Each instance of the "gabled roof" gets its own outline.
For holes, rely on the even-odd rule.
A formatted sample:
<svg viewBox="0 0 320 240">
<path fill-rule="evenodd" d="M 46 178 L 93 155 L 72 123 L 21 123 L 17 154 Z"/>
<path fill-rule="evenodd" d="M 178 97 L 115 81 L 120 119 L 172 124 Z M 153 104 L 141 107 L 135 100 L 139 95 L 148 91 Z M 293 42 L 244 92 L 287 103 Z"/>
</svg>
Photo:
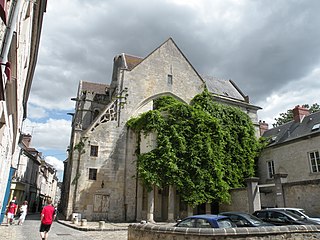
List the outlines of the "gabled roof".
<svg viewBox="0 0 320 240">
<path fill-rule="evenodd" d="M 245 96 L 232 80 L 229 80 L 219 79 L 215 77 L 209 76 L 200 76 L 198 73 L 173 40 L 174 39 L 170 38 L 162 44 L 147 56 L 148 57 L 143 58 L 126 54 L 122 54 L 124 62 L 124 66 L 127 70 L 131 71 L 133 69 L 143 61 L 148 58 L 151 54 L 159 49 L 163 45 L 169 41 L 171 41 L 174 45 L 179 51 L 185 59 L 190 65 L 199 77 L 201 80 L 205 82 L 209 91 L 220 96 L 221 96 L 238 100 L 243 101 L 247 101 L 247 96 Z"/>
<path fill-rule="evenodd" d="M 269 146 L 273 146 L 289 142 L 300 138 L 309 137 L 320 134 L 320 111 L 314 113 L 307 116 L 300 122 L 291 121 L 275 128 L 273 128 L 264 132 L 263 137 L 269 139 Z"/>
<path fill-rule="evenodd" d="M 209 92 L 217 94 L 223 96 L 236 99 L 238 100 L 245 101 L 245 97 L 241 91 L 239 91 L 239 89 L 235 87 L 234 83 L 230 80 L 219 79 L 215 77 L 207 76 L 203 76 L 203 78 L 206 83 Z"/>
<path fill-rule="evenodd" d="M 143 58 L 135 56 L 134 56 L 127 54 L 123 54 L 124 56 L 124 58 L 126 69 L 130 71 L 136 66 L 143 61 Z"/>
<path fill-rule="evenodd" d="M 100 94 L 105 94 L 106 90 L 109 86 L 110 85 L 99 83 L 95 83 L 91 82 L 81 81 L 81 90 L 83 91 L 94 92 Z"/>
<path fill-rule="evenodd" d="M 125 56 L 124 66 L 125 64 L 126 69 L 130 71 L 133 69 L 142 62 L 168 42 L 172 42 L 175 47 L 176 47 L 183 57 L 189 64 L 202 81 L 204 81 L 200 75 L 196 70 L 177 45 L 171 37 L 168 39 L 144 58 L 142 58 L 126 54 L 122 54 Z"/>
</svg>

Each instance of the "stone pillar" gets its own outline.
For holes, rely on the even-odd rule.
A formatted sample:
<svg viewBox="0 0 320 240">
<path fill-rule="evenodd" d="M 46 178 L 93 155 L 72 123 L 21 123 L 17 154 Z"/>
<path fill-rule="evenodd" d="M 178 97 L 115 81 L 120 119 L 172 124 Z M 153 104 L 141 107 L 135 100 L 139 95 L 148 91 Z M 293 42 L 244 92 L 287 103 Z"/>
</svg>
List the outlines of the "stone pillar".
<svg viewBox="0 0 320 240">
<path fill-rule="evenodd" d="M 147 216 L 147 221 L 152 223 L 155 222 L 154 219 L 154 189 L 149 192 L 148 193 L 148 197 L 147 202 L 148 200 Z"/>
<path fill-rule="evenodd" d="M 87 219 L 82 219 L 81 222 L 81 226 L 87 226 Z"/>
<path fill-rule="evenodd" d="M 99 229 L 104 229 L 105 227 L 105 221 L 99 221 Z"/>
<path fill-rule="evenodd" d="M 288 174 L 278 173 L 279 174 L 274 174 L 275 187 L 275 191 L 276 207 L 285 207 L 285 201 L 284 197 L 282 184 L 284 183 L 286 178 L 287 178 Z"/>
<path fill-rule="evenodd" d="M 142 220 L 142 209 L 143 205 L 142 207 L 143 201 L 143 187 L 140 182 L 141 181 L 138 181 L 137 186 L 137 194 L 136 211 L 136 221 L 139 222 Z"/>
<path fill-rule="evenodd" d="M 249 209 L 249 213 L 253 213 L 254 211 L 262 209 L 261 208 L 260 194 L 259 190 L 258 183 L 259 178 L 253 177 L 246 179 L 247 187 L 248 199 Z"/>
<path fill-rule="evenodd" d="M 206 214 L 211 214 L 211 203 L 206 203 L 205 210 Z"/>
<path fill-rule="evenodd" d="M 193 207 L 190 205 L 188 205 L 187 210 L 187 214 L 188 216 L 192 216 L 193 214 Z"/>
<path fill-rule="evenodd" d="M 169 186 L 169 190 L 168 203 L 168 217 L 167 221 L 170 222 L 174 222 L 174 214 L 175 198 L 175 193 L 174 189 L 175 190 L 173 186 Z"/>
</svg>

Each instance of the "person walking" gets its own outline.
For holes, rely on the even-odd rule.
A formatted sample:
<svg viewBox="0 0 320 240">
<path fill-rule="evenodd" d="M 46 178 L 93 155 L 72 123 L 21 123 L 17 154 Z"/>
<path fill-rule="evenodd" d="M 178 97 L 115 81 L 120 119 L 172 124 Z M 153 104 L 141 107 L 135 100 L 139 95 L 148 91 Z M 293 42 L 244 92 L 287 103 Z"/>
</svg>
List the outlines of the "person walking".
<svg viewBox="0 0 320 240">
<path fill-rule="evenodd" d="M 25 200 L 19 209 L 20 213 L 19 222 L 18 220 L 18 225 L 22 225 L 25 220 L 27 214 L 28 206 L 28 202 L 26 201 Z"/>
<path fill-rule="evenodd" d="M 8 207 L 7 218 L 7 224 L 8 224 L 12 225 L 14 220 L 14 218 L 17 212 L 18 206 L 16 203 L 16 197 L 14 197 L 10 202 Z"/>
<path fill-rule="evenodd" d="M 56 216 L 55 209 L 53 205 L 52 204 L 52 200 L 50 199 L 47 200 L 47 205 L 42 209 L 41 213 L 41 217 L 40 234 L 42 240 L 47 240 L 48 236 L 48 233 L 50 230 L 52 223 L 54 220 Z"/>
</svg>

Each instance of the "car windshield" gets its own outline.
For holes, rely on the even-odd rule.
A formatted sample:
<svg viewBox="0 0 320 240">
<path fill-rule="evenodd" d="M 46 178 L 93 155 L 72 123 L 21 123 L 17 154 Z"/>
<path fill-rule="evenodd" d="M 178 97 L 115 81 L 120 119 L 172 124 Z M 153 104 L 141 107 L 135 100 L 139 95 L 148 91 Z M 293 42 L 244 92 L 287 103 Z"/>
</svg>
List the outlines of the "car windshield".
<svg viewBox="0 0 320 240">
<path fill-rule="evenodd" d="M 247 216 L 248 220 L 252 223 L 255 224 L 259 224 L 264 223 L 262 220 L 254 216 L 248 215 Z"/>
<path fill-rule="evenodd" d="M 299 211 L 295 210 L 288 209 L 287 211 L 288 211 L 297 215 L 302 216 L 300 217 L 305 217 L 306 215 L 304 211 L 302 210 Z"/>
<path fill-rule="evenodd" d="M 288 211 L 286 211 L 287 214 L 296 220 L 302 220 L 305 218 L 298 215 Z"/>
</svg>

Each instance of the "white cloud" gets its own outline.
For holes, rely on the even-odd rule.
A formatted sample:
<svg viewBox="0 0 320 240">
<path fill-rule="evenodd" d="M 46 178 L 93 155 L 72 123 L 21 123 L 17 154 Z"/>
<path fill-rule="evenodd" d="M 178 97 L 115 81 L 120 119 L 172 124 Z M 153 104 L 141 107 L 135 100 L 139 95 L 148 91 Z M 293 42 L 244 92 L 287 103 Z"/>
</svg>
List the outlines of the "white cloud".
<svg viewBox="0 0 320 240">
<path fill-rule="evenodd" d="M 45 156 L 45 161 L 51 165 L 58 171 L 62 171 L 64 170 L 64 166 L 62 161 L 52 156 L 47 156 L 46 158 Z"/>
<path fill-rule="evenodd" d="M 37 122 L 33 122 L 26 118 L 24 125 L 23 132 L 28 133 L 32 135 L 32 141 L 31 145 L 37 149 L 42 151 L 45 150 L 50 150 L 54 149 L 60 151 L 66 151 L 69 144 L 70 138 L 71 126 L 71 122 L 63 119 L 47 119 L 46 122 L 42 123 Z"/>
<path fill-rule="evenodd" d="M 62 161 L 52 156 L 47 156 L 46 158 L 45 156 L 45 161 L 54 167 L 57 171 L 57 176 L 60 182 L 61 180 L 62 182 L 63 176 L 64 165 Z"/>
<path fill-rule="evenodd" d="M 44 118 L 48 117 L 48 114 L 44 108 L 37 106 L 35 106 L 31 104 L 29 104 L 28 110 L 29 116 L 30 118 L 37 119 Z"/>
</svg>

